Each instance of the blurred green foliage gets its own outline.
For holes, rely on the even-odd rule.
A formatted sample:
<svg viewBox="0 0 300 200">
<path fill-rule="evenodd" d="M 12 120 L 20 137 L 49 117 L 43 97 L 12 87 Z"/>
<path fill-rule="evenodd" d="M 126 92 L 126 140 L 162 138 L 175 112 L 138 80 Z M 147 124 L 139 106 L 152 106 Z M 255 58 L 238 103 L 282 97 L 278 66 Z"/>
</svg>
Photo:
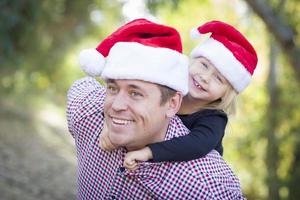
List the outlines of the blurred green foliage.
<svg viewBox="0 0 300 200">
<path fill-rule="evenodd" d="M 0 92 L 4 94 L 18 94 L 22 96 L 29 96 L 33 94 L 44 94 L 49 92 L 50 96 L 60 95 L 65 93 L 67 88 L 75 77 L 74 72 L 69 68 L 65 66 L 68 53 L 78 45 L 85 38 L 93 36 L 97 31 L 98 37 L 107 32 L 101 27 L 111 27 L 111 23 L 115 23 L 120 20 L 119 12 L 120 6 L 117 2 L 113 3 L 109 1 L 98 1 L 46 0 L 25 0 L 21 1 L 15 0 L 1 0 L 0 5 L 0 83 Z"/>
</svg>

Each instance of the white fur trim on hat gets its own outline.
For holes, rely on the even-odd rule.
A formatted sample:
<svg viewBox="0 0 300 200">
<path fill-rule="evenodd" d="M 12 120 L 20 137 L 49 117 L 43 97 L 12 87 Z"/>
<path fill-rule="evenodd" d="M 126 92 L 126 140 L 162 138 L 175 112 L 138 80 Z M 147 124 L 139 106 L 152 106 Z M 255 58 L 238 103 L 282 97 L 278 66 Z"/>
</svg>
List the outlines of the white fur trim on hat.
<svg viewBox="0 0 300 200">
<path fill-rule="evenodd" d="M 191 53 L 191 57 L 196 58 L 202 56 L 208 59 L 219 71 L 231 84 L 238 93 L 244 90 L 251 81 L 251 74 L 247 70 L 234 56 L 231 51 L 226 48 L 223 44 L 213 38 L 209 38 L 204 42 L 193 49 Z"/>
<path fill-rule="evenodd" d="M 193 39 L 199 39 L 201 36 L 200 32 L 195 28 L 192 28 L 190 32 L 190 38 Z"/>
<path fill-rule="evenodd" d="M 106 65 L 101 76 L 105 79 L 133 79 L 146 81 L 167 86 L 182 93 L 185 96 L 188 92 L 188 60 L 187 56 L 168 48 L 164 48 L 147 46 L 134 42 L 117 42 L 111 49 L 109 54 L 106 58 Z"/>
<path fill-rule="evenodd" d="M 80 66 L 83 71 L 89 75 L 94 77 L 96 76 L 100 76 L 104 67 L 105 63 L 105 59 L 102 54 L 101 54 L 95 49 L 84 49 L 86 50 L 82 50 L 79 55 L 79 60 Z"/>
</svg>

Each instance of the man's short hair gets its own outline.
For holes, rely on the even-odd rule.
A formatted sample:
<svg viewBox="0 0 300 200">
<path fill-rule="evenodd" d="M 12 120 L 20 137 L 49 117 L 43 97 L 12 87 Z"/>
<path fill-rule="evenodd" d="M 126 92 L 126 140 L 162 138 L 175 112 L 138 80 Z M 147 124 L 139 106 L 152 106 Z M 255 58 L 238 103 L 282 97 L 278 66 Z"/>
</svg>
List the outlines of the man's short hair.
<svg viewBox="0 0 300 200">
<path fill-rule="evenodd" d="M 175 95 L 177 91 L 169 87 L 161 85 L 158 85 L 158 87 L 161 93 L 160 105 L 164 105 L 169 99 Z"/>
</svg>

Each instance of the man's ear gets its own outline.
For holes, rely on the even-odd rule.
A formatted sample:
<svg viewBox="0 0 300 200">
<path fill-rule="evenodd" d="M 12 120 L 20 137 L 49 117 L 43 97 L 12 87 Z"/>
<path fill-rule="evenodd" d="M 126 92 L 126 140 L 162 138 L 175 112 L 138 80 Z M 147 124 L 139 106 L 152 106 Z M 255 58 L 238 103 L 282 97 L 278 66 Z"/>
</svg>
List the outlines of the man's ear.
<svg viewBox="0 0 300 200">
<path fill-rule="evenodd" d="M 167 104 L 168 104 L 167 112 L 166 113 L 166 117 L 170 118 L 172 117 L 179 111 L 181 104 L 183 96 L 180 92 L 176 92 L 176 94 L 168 100 Z"/>
</svg>

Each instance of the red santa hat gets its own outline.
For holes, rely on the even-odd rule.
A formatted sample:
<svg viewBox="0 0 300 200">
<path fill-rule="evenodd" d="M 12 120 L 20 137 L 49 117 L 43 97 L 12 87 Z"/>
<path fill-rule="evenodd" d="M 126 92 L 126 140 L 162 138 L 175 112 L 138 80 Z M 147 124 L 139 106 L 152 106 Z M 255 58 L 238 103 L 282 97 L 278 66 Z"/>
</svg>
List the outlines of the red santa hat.
<svg viewBox="0 0 300 200">
<path fill-rule="evenodd" d="M 211 33 L 210 38 L 205 41 L 201 44 L 194 48 L 191 53 L 191 57 L 196 58 L 202 56 L 208 59 L 231 84 L 237 92 L 241 92 L 248 86 L 251 81 L 252 76 L 257 64 L 257 58 L 256 51 L 247 39 L 237 30 L 232 26 L 223 22 L 219 21 L 212 21 L 200 26 L 196 29 L 192 29 L 191 34 L 191 38 L 197 38 L 202 34 Z"/>
<path fill-rule="evenodd" d="M 101 76 L 105 79 L 133 79 L 146 81 L 164 85 L 181 92 L 185 95 L 188 91 L 188 58 L 182 54 L 182 45 L 180 36 L 176 29 L 149 21 L 145 19 L 136 19 L 122 26 L 101 42 L 96 49 L 91 49 L 83 50 L 80 54 L 80 64 L 83 71 L 92 76 Z"/>
</svg>

